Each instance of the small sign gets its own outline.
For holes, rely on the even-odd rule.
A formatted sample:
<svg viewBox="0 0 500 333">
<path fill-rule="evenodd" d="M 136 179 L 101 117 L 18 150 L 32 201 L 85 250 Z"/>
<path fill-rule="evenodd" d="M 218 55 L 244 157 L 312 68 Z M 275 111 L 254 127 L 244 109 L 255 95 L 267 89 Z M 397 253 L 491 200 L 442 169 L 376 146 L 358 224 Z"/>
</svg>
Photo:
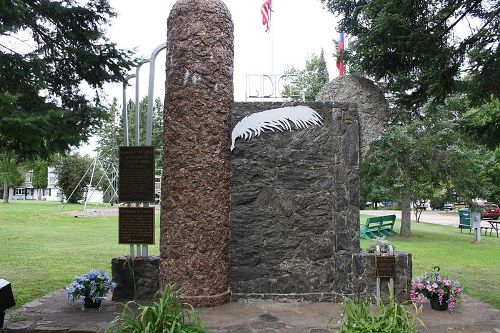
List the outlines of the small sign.
<svg viewBox="0 0 500 333">
<path fill-rule="evenodd" d="M 395 256 L 391 255 L 387 255 L 389 256 L 375 256 L 375 265 L 376 271 L 375 273 L 376 277 L 395 278 L 396 274 L 396 265 Z"/>
<path fill-rule="evenodd" d="M 148 244 L 150 245 L 155 244 L 154 224 L 155 214 L 155 207 L 119 207 L 119 244 Z"/>
<path fill-rule="evenodd" d="M 155 197 L 154 186 L 155 178 L 154 171 L 155 163 L 153 146 L 126 146 L 119 148 L 119 186 L 118 193 L 120 202 L 155 202 Z"/>
</svg>

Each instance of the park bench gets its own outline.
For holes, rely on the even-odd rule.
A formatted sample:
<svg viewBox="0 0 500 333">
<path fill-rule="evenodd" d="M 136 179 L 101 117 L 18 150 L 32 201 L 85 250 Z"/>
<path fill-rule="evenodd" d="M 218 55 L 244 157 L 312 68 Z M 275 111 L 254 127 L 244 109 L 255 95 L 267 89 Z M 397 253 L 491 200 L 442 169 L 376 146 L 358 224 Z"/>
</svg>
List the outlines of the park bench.
<svg viewBox="0 0 500 333">
<path fill-rule="evenodd" d="M 360 235 L 361 239 L 371 239 L 379 237 L 389 236 L 397 234 L 394 230 L 394 225 L 396 217 L 395 215 L 389 215 L 385 216 L 372 217 L 368 218 L 363 226 L 361 226 Z"/>
<path fill-rule="evenodd" d="M 463 230 L 464 229 L 468 229 L 470 233 L 471 231 L 470 213 L 469 211 L 461 210 L 459 212 L 459 227 L 462 234 Z"/>
<path fill-rule="evenodd" d="M 470 212 L 468 211 L 463 210 L 459 211 L 459 227 L 462 234 L 463 230 L 464 229 L 468 229 L 470 234 L 472 229 L 470 219 Z M 486 235 L 488 231 L 489 229 L 490 231 L 490 237 L 493 230 L 496 230 L 494 226 L 492 224 L 491 227 L 484 226 L 480 226 L 480 233 L 484 228 L 485 234 Z M 497 237 L 498 235 L 498 230 L 497 232 Z"/>
</svg>

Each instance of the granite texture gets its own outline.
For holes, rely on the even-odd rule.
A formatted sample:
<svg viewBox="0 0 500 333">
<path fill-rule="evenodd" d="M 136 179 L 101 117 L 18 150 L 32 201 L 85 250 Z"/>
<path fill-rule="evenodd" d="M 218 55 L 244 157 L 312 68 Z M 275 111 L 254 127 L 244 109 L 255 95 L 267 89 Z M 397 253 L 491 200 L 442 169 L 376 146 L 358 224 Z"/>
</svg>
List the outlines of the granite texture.
<svg viewBox="0 0 500 333">
<path fill-rule="evenodd" d="M 231 262 L 230 275 L 231 289 L 237 299 L 247 295 L 292 295 L 296 298 L 312 300 L 335 299 L 338 294 L 353 294 L 352 277 L 352 254 L 359 252 L 359 210 L 358 206 L 359 188 L 359 131 L 357 111 L 353 104 L 313 102 L 309 103 L 236 103 L 233 112 L 233 126 L 243 117 L 252 113 L 285 106 L 306 105 L 318 112 L 323 119 L 323 126 L 280 132 L 267 131 L 247 141 L 238 139 L 231 156 L 231 230 L 230 253 Z"/>
<path fill-rule="evenodd" d="M 164 163 L 162 185 L 162 197 L 160 248 L 160 288 L 166 283 L 173 283 L 193 306 L 210 306 L 224 303 L 229 299 L 228 266 L 228 256 L 230 189 L 229 179 L 230 175 L 229 155 L 230 139 L 230 117 L 233 100 L 233 25 L 229 11 L 221 0 L 179 0 L 173 7 L 168 19 L 165 110 L 164 119 Z"/>
<path fill-rule="evenodd" d="M 368 151 L 370 143 L 379 138 L 385 128 L 388 118 L 388 105 L 382 93 L 374 83 L 366 79 L 350 75 L 335 78 L 321 89 L 316 98 L 317 101 L 327 101 L 345 103 L 352 103 L 356 105 L 358 112 L 360 125 L 361 129 L 360 134 L 360 147 L 361 157 L 364 157 Z"/>
<path fill-rule="evenodd" d="M 159 288 L 159 267 L 160 259 L 158 256 L 138 257 L 123 256 L 113 258 L 111 263 L 112 271 L 112 281 L 116 282 L 117 286 L 113 291 L 112 301 L 146 300 L 151 300 Z"/>
</svg>

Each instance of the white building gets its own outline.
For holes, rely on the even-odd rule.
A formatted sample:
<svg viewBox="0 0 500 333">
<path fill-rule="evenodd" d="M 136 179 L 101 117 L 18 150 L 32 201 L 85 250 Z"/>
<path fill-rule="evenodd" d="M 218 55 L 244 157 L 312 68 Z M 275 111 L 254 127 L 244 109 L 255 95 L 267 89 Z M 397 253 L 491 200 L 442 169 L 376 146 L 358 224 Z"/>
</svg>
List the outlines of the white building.
<svg viewBox="0 0 500 333">
<path fill-rule="evenodd" d="M 54 168 L 48 167 L 48 183 L 47 188 L 43 189 L 37 189 L 33 187 L 32 183 L 33 171 L 26 172 L 25 180 L 24 184 L 18 187 L 12 188 L 14 187 L 9 188 L 9 200 L 38 200 L 61 201 L 61 193 L 60 189 L 56 185 L 57 181 L 57 177 L 55 173 Z"/>
</svg>

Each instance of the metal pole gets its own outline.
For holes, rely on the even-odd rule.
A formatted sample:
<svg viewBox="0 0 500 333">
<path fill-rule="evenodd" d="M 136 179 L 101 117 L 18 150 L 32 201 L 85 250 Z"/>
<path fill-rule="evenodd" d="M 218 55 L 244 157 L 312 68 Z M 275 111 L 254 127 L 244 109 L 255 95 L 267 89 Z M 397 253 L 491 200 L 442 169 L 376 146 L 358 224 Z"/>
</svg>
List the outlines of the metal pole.
<svg viewBox="0 0 500 333">
<path fill-rule="evenodd" d="M 135 109 L 135 142 L 136 146 L 140 146 L 140 124 L 139 103 L 139 79 L 140 69 L 142 65 L 149 62 L 149 60 L 144 60 L 139 63 L 136 68 L 136 72 L 135 79 L 136 83 L 135 90 L 135 104 L 136 102 Z"/>
<path fill-rule="evenodd" d="M 391 294 L 394 298 L 395 297 L 394 282 L 394 278 L 392 277 L 390 277 L 389 290 L 390 288 L 390 296 Z M 394 250 L 392 245 L 388 245 L 389 254 L 392 255 L 394 255 Z"/>
<path fill-rule="evenodd" d="M 381 295 L 380 286 L 380 277 L 377 276 L 376 281 L 376 305 L 379 306 L 380 306 Z M 375 256 L 379 256 L 381 254 L 379 245 L 376 245 L 375 248 Z"/>
<path fill-rule="evenodd" d="M 88 190 L 87 191 L 85 200 L 84 205 L 83 211 L 87 210 L 86 209 L 87 204 L 89 199 L 90 199 L 88 195 L 90 191 L 90 187 L 91 188 L 94 175 L 96 166 L 97 164 L 97 154 L 94 159 L 92 171 L 90 181 L 88 186 Z M 93 192 L 92 193 L 93 195 Z"/>
<path fill-rule="evenodd" d="M 147 108 L 146 127 L 146 145 L 152 145 L 152 130 L 153 114 L 154 92 L 155 66 L 156 58 L 159 52 L 167 47 L 167 43 L 163 43 L 156 48 L 152 53 L 149 62 L 150 62 L 149 75 L 148 98 Z"/>
<path fill-rule="evenodd" d="M 135 77 L 135 76 L 136 75 L 133 74 L 126 76 L 124 81 L 123 84 L 123 97 L 122 114 L 124 131 L 125 139 L 125 146 L 129 146 L 129 136 L 128 119 L 127 104 L 126 93 L 126 89 L 129 80 Z"/>
</svg>

